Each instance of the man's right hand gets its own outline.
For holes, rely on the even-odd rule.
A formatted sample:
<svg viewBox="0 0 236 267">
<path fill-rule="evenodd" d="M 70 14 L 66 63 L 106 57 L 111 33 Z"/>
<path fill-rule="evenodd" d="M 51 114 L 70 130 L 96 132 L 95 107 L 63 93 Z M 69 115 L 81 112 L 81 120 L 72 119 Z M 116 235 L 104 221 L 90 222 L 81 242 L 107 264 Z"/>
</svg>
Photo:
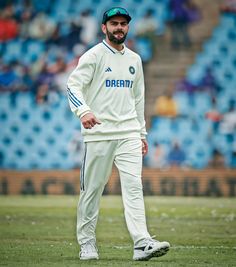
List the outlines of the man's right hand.
<svg viewBox="0 0 236 267">
<path fill-rule="evenodd" d="M 101 121 L 95 117 L 93 113 L 92 112 L 88 112 L 90 113 L 87 113 L 83 116 L 80 118 L 82 124 L 85 129 L 89 129 L 93 128 L 96 124 L 101 124 Z"/>
</svg>

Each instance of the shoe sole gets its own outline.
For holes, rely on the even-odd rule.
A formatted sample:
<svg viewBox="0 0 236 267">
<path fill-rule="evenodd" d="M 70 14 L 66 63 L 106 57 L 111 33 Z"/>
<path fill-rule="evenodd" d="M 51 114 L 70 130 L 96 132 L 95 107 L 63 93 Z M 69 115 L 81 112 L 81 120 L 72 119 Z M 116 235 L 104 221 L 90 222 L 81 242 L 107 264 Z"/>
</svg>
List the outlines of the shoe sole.
<svg viewBox="0 0 236 267">
<path fill-rule="evenodd" d="M 166 248 L 161 248 L 161 249 L 153 253 L 152 252 L 152 257 L 160 257 L 164 255 L 168 252 L 170 248 L 168 247 L 164 247 Z"/>
<path fill-rule="evenodd" d="M 165 247 L 163 248 L 162 248 L 158 250 L 153 252 L 149 255 L 145 257 L 141 258 L 137 258 L 133 260 L 140 261 L 147 261 L 154 257 L 160 257 L 164 255 L 169 251 L 170 247 Z"/>
</svg>

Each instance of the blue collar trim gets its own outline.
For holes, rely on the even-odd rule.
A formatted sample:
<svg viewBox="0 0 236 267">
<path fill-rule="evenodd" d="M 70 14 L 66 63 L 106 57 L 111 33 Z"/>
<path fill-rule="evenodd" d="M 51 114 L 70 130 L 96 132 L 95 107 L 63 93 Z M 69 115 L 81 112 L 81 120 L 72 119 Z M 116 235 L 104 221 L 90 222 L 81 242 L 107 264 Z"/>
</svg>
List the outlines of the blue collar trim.
<svg viewBox="0 0 236 267">
<path fill-rule="evenodd" d="M 113 51 L 111 52 L 115 54 L 115 51 L 114 51 L 107 45 L 105 41 L 101 42 L 111 51 Z"/>
</svg>

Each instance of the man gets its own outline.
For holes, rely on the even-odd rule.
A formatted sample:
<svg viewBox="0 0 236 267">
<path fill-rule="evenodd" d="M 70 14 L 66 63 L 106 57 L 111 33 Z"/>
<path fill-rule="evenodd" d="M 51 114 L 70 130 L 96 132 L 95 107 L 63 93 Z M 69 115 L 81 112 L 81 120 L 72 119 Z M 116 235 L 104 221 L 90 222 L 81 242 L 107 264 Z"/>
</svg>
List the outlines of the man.
<svg viewBox="0 0 236 267">
<path fill-rule="evenodd" d="M 189 0 L 170 0 L 169 3 L 169 11 L 171 15 L 170 24 L 171 34 L 172 32 L 171 41 L 171 45 L 173 49 L 179 49 L 181 45 L 182 45 L 187 48 L 191 46 L 191 41 L 188 29 L 189 23 L 188 10 L 187 8 L 189 4 Z"/>
<path fill-rule="evenodd" d="M 131 18 L 125 9 L 117 7 L 104 12 L 102 23 L 102 30 L 106 37 L 104 41 L 87 51 L 80 59 L 78 65 L 69 77 L 68 84 L 68 95 L 71 109 L 81 120 L 85 146 L 85 155 L 80 177 L 81 189 L 77 218 L 77 238 L 81 247 L 80 260 L 98 259 L 96 244 L 95 230 L 98 217 L 100 199 L 105 186 L 111 173 L 113 162 L 117 166 L 120 176 L 126 223 L 134 244 L 134 260 L 146 260 L 163 255 L 167 252 L 170 246 L 168 242 L 160 242 L 151 238 L 147 230 L 146 223 L 141 179 L 142 161 L 142 155 L 147 153 L 148 145 L 145 139 L 146 133 L 144 115 L 144 81 L 141 60 L 139 56 L 127 48 L 124 44 L 128 31 Z"/>
</svg>

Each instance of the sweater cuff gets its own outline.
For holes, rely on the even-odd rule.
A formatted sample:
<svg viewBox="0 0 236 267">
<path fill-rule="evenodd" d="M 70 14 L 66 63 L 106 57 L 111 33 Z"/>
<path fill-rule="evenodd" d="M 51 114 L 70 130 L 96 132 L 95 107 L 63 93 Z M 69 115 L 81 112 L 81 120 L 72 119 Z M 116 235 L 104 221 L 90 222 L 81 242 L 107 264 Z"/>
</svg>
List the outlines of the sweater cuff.
<svg viewBox="0 0 236 267">
<path fill-rule="evenodd" d="M 76 115 L 77 116 L 80 118 L 82 117 L 80 116 L 85 114 L 85 112 L 90 112 L 90 108 L 88 106 L 84 106 L 82 109 L 78 110 L 78 109 L 74 112 Z"/>
<path fill-rule="evenodd" d="M 89 113 L 92 113 L 90 112 L 92 111 L 89 110 L 85 111 L 79 115 L 80 120 L 83 116 L 84 116 Z"/>
</svg>

